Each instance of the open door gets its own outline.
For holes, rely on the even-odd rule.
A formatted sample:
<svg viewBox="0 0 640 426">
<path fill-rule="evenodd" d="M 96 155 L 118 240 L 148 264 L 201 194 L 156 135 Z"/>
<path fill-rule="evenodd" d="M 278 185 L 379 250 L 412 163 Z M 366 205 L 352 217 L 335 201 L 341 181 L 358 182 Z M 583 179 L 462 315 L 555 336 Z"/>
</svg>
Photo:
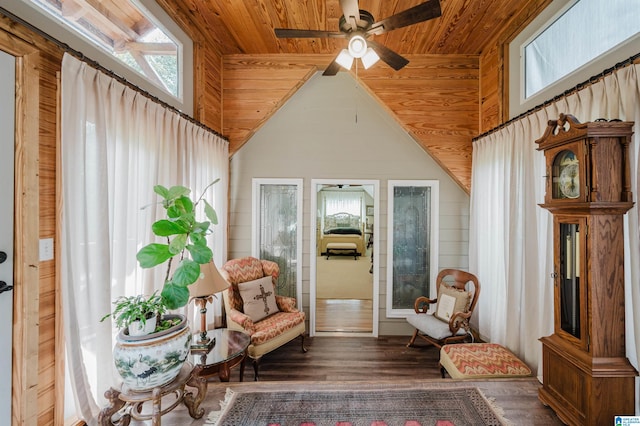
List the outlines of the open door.
<svg viewBox="0 0 640 426">
<path fill-rule="evenodd" d="M 313 179 L 311 184 L 310 293 L 310 335 L 324 334 L 378 336 L 378 309 L 379 303 L 378 264 L 376 258 L 378 220 L 376 213 L 379 200 L 379 182 L 374 180 L 340 179 Z"/>
</svg>

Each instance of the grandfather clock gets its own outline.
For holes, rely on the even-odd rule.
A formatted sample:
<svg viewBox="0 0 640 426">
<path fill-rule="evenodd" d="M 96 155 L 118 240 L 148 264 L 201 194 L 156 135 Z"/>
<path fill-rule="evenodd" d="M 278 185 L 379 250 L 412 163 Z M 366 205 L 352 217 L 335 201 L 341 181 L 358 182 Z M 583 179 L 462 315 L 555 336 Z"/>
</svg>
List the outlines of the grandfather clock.
<svg viewBox="0 0 640 426">
<path fill-rule="evenodd" d="M 560 419 L 569 425 L 600 425 L 613 424 L 614 415 L 634 415 L 634 378 L 638 374 L 625 356 L 625 330 L 623 216 L 633 205 L 630 184 L 628 150 L 634 122 L 600 120 L 581 124 L 571 115 L 560 114 L 559 119 L 550 121 L 544 135 L 536 142 L 545 155 L 547 181 L 544 207 L 553 214 L 554 294 L 554 334 L 541 338 L 543 357 L 543 385 L 539 392 L 539 399 L 554 410 Z"/>
</svg>

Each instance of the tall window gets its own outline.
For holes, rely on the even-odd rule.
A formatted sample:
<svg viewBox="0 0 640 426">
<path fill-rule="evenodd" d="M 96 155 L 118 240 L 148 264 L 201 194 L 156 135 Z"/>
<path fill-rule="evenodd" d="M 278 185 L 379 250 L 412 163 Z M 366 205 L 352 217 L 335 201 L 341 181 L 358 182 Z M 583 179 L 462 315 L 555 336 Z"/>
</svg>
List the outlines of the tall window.
<svg viewBox="0 0 640 426">
<path fill-rule="evenodd" d="M 418 296 L 428 296 L 433 293 L 433 287 L 437 273 L 438 209 L 438 181 L 389 181 L 388 234 L 387 275 L 387 317 L 403 317 L 412 312 L 415 300 Z"/>
<path fill-rule="evenodd" d="M 279 265 L 280 273 L 276 291 L 280 295 L 294 297 L 301 303 L 302 279 L 302 206 L 303 184 L 301 179 L 253 179 L 253 255 L 258 258 L 275 261 Z"/>
<path fill-rule="evenodd" d="M 512 117 L 538 105 L 571 88 L 621 61 L 640 53 L 637 46 L 640 41 L 640 3 L 636 0 L 555 0 L 520 34 L 510 43 L 509 75 L 513 76 L 510 80 L 510 113 Z"/>
<path fill-rule="evenodd" d="M 177 98 L 182 98 L 182 45 L 175 36 L 162 26 L 154 16 L 136 0 L 120 0 L 116 2 L 100 2 L 88 0 L 58 1 L 54 0 L 27 0 L 77 33 L 83 38 L 118 60 L 159 88 Z"/>
</svg>

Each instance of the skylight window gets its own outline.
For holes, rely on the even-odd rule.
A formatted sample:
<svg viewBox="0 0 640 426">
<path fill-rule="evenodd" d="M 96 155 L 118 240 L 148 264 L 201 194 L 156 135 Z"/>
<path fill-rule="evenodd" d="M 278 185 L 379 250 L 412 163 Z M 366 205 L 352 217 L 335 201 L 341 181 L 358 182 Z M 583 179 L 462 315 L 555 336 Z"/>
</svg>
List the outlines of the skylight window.
<svg viewBox="0 0 640 426">
<path fill-rule="evenodd" d="M 159 25 L 151 13 L 134 0 L 29 0 L 34 4 L 72 29 L 90 42 L 129 67 L 159 88 L 177 98 L 181 97 L 180 73 L 182 57 L 182 45 L 169 31 Z"/>
</svg>

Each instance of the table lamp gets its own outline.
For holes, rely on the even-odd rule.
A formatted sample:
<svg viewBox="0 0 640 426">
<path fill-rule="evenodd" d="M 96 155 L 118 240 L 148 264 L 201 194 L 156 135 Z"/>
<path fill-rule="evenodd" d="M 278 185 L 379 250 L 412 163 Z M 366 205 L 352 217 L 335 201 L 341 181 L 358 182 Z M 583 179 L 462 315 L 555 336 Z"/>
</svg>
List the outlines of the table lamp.
<svg viewBox="0 0 640 426">
<path fill-rule="evenodd" d="M 209 352 L 215 344 L 215 339 L 212 339 L 207 336 L 206 315 L 207 311 L 206 304 L 213 301 L 213 296 L 229 287 L 229 283 L 223 278 L 212 261 L 206 264 L 201 265 L 201 273 L 204 275 L 194 283 L 188 286 L 189 290 L 190 296 L 194 300 L 194 304 L 200 309 L 201 318 L 201 322 L 200 326 L 201 330 L 199 335 L 195 337 L 191 347 L 191 351 Z"/>
</svg>

